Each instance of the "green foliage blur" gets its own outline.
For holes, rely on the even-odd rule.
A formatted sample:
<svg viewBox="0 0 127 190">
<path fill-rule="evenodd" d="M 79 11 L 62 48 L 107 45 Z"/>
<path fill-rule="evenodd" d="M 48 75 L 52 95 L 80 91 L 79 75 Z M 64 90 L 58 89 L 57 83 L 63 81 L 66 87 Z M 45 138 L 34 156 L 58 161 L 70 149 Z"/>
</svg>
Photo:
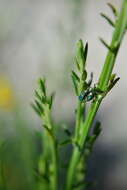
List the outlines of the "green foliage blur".
<svg viewBox="0 0 127 190">
<path fill-rule="evenodd" d="M 0 190 L 41 190 L 45 188 L 40 185 L 37 175 L 38 162 L 40 158 L 42 151 L 42 140 L 43 128 L 37 128 L 42 126 L 39 124 L 33 128 L 32 117 L 30 122 L 23 110 L 22 106 L 19 105 L 23 103 L 19 101 L 17 95 L 14 88 L 12 88 L 11 83 L 8 79 L 7 75 L 9 71 L 6 71 L 6 66 L 0 65 L 1 72 L 0 75 Z M 62 87 L 64 85 L 62 81 L 64 80 L 66 84 L 66 77 L 64 74 L 72 61 L 72 58 L 69 52 L 72 48 L 73 43 L 73 39 L 77 37 L 78 32 L 78 28 L 80 28 L 80 33 L 82 29 L 81 25 L 83 20 L 82 15 L 82 6 L 84 2 L 83 0 L 78 1 L 74 0 L 70 0 L 69 2 L 65 0 L 64 2 L 66 6 L 68 6 L 70 10 L 70 21 L 71 25 L 70 32 L 70 36 L 59 22 L 57 26 L 57 31 L 60 37 L 61 35 L 63 40 L 69 39 L 68 46 L 68 54 L 64 58 L 63 62 L 65 63 L 63 69 L 63 78 L 61 82 Z M 2 44 L 6 44 L 8 37 L 9 32 L 8 31 L 9 26 L 0 32 L 0 40 Z M 0 19 L 1 25 L 6 26 L 7 22 L 9 22 L 9 18 L 7 14 L 7 16 Z M 54 77 L 55 82 L 55 76 L 52 75 L 52 79 Z M 63 173 L 60 175 L 63 176 Z"/>
</svg>

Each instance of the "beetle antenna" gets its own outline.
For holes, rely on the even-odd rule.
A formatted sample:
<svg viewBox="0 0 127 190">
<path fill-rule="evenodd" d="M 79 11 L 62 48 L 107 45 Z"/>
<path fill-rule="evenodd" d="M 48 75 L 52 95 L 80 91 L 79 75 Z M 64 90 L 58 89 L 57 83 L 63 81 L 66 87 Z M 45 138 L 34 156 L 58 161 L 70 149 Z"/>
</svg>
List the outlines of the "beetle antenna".
<svg viewBox="0 0 127 190">
<path fill-rule="evenodd" d="M 90 79 L 88 82 L 88 86 L 90 87 L 92 83 L 93 79 L 93 72 L 91 72 Z"/>
</svg>

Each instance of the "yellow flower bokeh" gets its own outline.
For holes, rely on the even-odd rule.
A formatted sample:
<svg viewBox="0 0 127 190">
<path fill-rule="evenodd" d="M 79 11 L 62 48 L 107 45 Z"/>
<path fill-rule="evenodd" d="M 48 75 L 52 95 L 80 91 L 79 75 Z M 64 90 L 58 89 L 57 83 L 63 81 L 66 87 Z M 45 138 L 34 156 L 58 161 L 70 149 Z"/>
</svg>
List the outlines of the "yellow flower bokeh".
<svg viewBox="0 0 127 190">
<path fill-rule="evenodd" d="M 0 76 L 0 109 L 2 109 L 11 110 L 14 106 L 14 97 L 12 87 L 8 79 L 5 77 L 1 75 Z"/>
</svg>

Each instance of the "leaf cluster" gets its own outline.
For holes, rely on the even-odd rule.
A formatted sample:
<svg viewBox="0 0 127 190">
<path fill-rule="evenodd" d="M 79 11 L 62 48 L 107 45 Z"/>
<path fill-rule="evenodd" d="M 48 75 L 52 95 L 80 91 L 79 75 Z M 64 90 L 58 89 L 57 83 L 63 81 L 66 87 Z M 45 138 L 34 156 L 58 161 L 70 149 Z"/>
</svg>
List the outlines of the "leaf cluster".
<svg viewBox="0 0 127 190">
<path fill-rule="evenodd" d="M 51 110 L 53 102 L 54 97 L 54 93 L 53 93 L 49 96 L 47 96 L 46 86 L 45 79 L 41 79 L 41 77 L 38 81 L 39 89 L 37 90 L 35 90 L 35 98 L 34 103 L 31 104 L 31 105 L 35 111 L 38 115 L 43 117 L 43 115 L 44 117 L 47 109 Z"/>
</svg>

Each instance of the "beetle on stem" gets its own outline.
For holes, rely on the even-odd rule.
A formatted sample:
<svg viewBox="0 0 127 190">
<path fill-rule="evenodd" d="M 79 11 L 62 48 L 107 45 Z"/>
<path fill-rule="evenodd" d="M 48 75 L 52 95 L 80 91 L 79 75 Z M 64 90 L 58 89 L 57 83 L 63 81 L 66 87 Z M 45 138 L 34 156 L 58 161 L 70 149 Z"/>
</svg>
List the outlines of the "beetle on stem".
<svg viewBox="0 0 127 190">
<path fill-rule="evenodd" d="M 87 84 L 88 86 L 86 90 L 80 94 L 79 99 L 81 101 L 86 101 L 87 102 L 95 99 L 97 96 L 98 95 L 103 93 L 103 91 L 102 91 L 96 87 L 96 85 L 93 86 L 95 87 L 91 87 L 91 86 L 93 79 L 93 73 L 91 73 L 91 77 Z"/>
</svg>

